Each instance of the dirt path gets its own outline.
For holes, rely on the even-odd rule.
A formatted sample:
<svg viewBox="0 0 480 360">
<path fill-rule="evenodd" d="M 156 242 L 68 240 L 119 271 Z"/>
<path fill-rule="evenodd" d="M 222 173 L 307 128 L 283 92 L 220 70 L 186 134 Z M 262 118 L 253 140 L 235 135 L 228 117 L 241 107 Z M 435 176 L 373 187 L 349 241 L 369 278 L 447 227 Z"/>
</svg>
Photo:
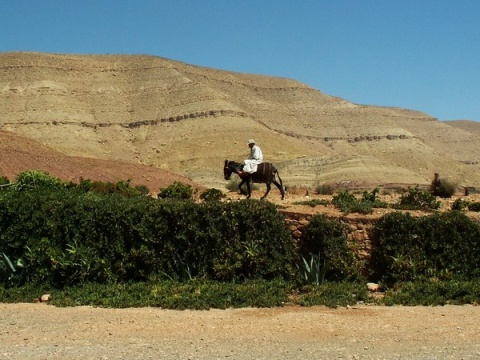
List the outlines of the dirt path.
<svg viewBox="0 0 480 360">
<path fill-rule="evenodd" d="M 11 359 L 217 359 L 225 358 L 242 359 L 480 359 L 480 306 L 402 307 L 355 306 L 348 308 L 331 309 L 323 307 L 293 307 L 262 309 L 242 309 L 195 311 L 176 311 L 153 308 L 105 309 L 88 307 L 58 308 L 43 304 L 0 304 L 0 358 Z"/>
</svg>

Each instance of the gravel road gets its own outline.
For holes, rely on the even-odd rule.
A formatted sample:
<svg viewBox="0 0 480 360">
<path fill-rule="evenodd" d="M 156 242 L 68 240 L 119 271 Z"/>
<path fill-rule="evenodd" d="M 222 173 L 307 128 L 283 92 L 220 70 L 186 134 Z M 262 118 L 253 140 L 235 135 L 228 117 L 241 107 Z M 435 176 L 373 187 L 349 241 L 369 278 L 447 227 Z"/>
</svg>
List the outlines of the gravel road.
<svg viewBox="0 0 480 360">
<path fill-rule="evenodd" d="M 258 309 L 253 308 L 199 311 L 179 311 L 149 308 L 110 309 L 86 307 L 60 308 L 41 303 L 35 304 L 0 304 L 0 358 L 11 359 L 219 359 L 227 358 L 238 359 L 480 359 L 480 306 L 407 307 L 388 307 L 363 305 L 333 309 L 322 307 L 293 307 Z"/>
</svg>

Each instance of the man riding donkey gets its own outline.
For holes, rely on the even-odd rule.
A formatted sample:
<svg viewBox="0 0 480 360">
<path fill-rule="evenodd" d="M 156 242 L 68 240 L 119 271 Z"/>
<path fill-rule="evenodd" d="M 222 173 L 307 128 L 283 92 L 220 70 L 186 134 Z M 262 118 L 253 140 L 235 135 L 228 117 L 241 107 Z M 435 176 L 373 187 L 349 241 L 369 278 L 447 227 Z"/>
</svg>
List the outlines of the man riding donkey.
<svg viewBox="0 0 480 360">
<path fill-rule="evenodd" d="M 272 182 L 280 191 L 282 200 L 284 199 L 285 193 L 282 180 L 276 167 L 271 163 L 267 162 L 263 162 L 263 154 L 260 148 L 253 139 L 249 139 L 247 143 L 250 149 L 250 153 L 247 160 L 246 158 L 243 164 L 228 160 L 225 160 L 224 169 L 224 176 L 225 180 L 229 180 L 232 173 L 238 174 L 241 180 L 240 184 L 238 186 L 240 192 L 250 198 L 251 192 L 250 182 L 265 183 L 267 187 L 267 191 L 262 197 L 264 200 L 270 191 Z M 246 193 L 241 187 L 246 183 L 247 191 Z"/>
</svg>

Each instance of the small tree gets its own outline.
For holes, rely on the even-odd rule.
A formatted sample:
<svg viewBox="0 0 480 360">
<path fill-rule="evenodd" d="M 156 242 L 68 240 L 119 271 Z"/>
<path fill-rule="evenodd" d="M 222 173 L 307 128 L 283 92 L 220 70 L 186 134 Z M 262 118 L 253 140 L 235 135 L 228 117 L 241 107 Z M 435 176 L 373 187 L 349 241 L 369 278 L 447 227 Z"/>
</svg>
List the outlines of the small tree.
<svg viewBox="0 0 480 360">
<path fill-rule="evenodd" d="M 428 192 L 413 188 L 406 193 L 402 194 L 399 205 L 394 206 L 395 208 L 410 209 L 416 209 L 429 211 L 438 209 L 440 206 L 440 202 L 436 200 L 435 196 Z"/>
<path fill-rule="evenodd" d="M 436 172 L 435 176 L 434 180 L 433 180 L 430 188 L 432 195 L 441 197 L 442 198 L 451 198 L 455 193 L 457 186 L 456 184 L 450 181 L 446 180 L 440 180 L 438 172 L 437 174 Z"/>
<path fill-rule="evenodd" d="M 21 173 L 17 175 L 16 180 L 14 186 L 16 190 L 26 189 L 27 188 L 50 187 L 58 188 L 64 185 L 58 177 L 50 176 L 48 172 L 41 170 L 29 170 Z"/>
<path fill-rule="evenodd" d="M 320 184 L 316 186 L 315 190 L 317 194 L 322 195 L 331 195 L 334 193 L 334 189 L 332 185 L 328 184 Z"/>
<path fill-rule="evenodd" d="M 219 201 L 226 196 L 219 190 L 214 188 L 212 188 L 205 191 L 200 195 L 200 199 L 206 201 Z"/>
<path fill-rule="evenodd" d="M 193 195 L 193 191 L 192 186 L 176 181 L 174 183 L 164 188 L 160 189 L 160 190 L 157 196 L 158 198 L 167 199 L 165 198 L 182 199 L 192 199 Z"/>
</svg>

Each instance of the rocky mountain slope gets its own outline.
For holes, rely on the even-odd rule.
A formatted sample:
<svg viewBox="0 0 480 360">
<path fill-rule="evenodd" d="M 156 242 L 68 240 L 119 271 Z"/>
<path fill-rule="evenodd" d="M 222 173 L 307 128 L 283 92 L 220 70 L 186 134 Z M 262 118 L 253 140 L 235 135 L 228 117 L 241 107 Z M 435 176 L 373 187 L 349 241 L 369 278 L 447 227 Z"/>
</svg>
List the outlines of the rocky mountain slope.
<svg viewBox="0 0 480 360">
<path fill-rule="evenodd" d="M 263 149 L 265 160 L 276 163 L 285 182 L 290 185 L 313 186 L 319 183 L 353 182 L 363 184 L 405 183 L 410 184 L 428 184 L 436 171 L 463 186 L 476 186 L 479 182 L 480 139 L 478 131 L 437 120 L 418 111 L 355 104 L 326 94 L 294 80 L 230 72 L 196 66 L 152 56 L 92 55 L 71 55 L 32 53 L 0 53 L 0 129 L 34 140 L 62 154 L 82 158 L 106 160 L 113 165 L 116 161 L 169 171 L 208 187 L 223 187 L 222 167 L 224 159 L 241 160 L 248 154 L 247 139 L 254 138 Z M 144 176 L 144 170 L 135 171 L 136 178 Z"/>
<path fill-rule="evenodd" d="M 477 135 L 478 137 L 480 134 L 480 122 L 465 120 L 454 120 L 450 121 L 445 121 L 446 124 L 453 126 L 466 131 Z"/>
</svg>

